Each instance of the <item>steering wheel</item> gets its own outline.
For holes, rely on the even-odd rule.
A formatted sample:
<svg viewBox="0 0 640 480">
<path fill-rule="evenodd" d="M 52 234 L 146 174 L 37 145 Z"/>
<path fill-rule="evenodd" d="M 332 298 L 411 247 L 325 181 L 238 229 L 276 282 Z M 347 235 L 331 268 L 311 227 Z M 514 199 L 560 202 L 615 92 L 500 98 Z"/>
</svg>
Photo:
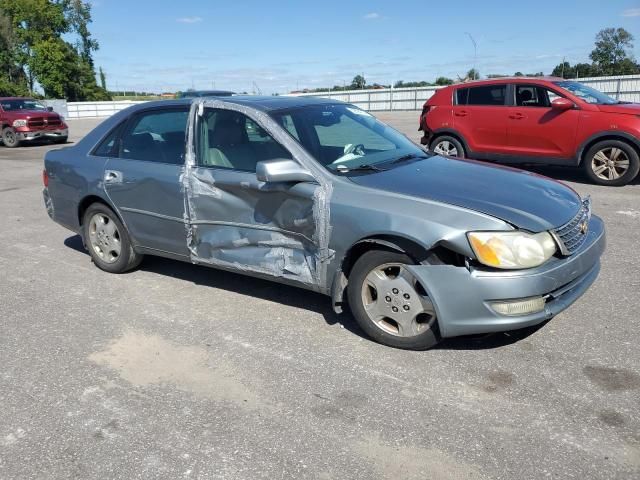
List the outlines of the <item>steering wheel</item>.
<svg viewBox="0 0 640 480">
<path fill-rule="evenodd" d="M 366 155 L 365 148 L 363 144 L 349 144 L 345 146 L 343 155 L 339 158 L 332 162 L 332 164 L 337 164 L 351 160 L 354 158 L 359 157 Z"/>
</svg>

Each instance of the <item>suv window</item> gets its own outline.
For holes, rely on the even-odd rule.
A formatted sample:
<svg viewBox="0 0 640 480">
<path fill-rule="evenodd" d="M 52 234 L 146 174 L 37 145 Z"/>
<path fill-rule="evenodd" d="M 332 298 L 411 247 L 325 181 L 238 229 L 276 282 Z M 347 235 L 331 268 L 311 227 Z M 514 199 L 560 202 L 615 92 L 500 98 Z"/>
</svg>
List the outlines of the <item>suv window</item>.
<svg viewBox="0 0 640 480">
<path fill-rule="evenodd" d="M 292 159 L 291 154 L 254 121 L 240 112 L 220 109 L 205 109 L 204 113 L 198 127 L 198 150 L 197 161 L 200 166 L 223 168 L 252 172 L 256 172 L 256 164 L 261 161 L 273 159 Z"/>
<path fill-rule="evenodd" d="M 552 99 L 558 98 L 558 95 L 550 91 L 543 87 L 528 85 L 516 85 L 515 90 L 515 100 L 517 106 L 530 107 L 541 107 L 546 108 L 550 107 Z"/>
<path fill-rule="evenodd" d="M 505 103 L 507 85 L 488 85 L 486 86 L 481 86 L 458 89 L 456 97 L 456 104 L 461 105 L 483 105 L 487 106 L 496 105 L 503 106 Z"/>
<path fill-rule="evenodd" d="M 120 157 L 123 158 L 180 165 L 184 163 L 185 141 L 185 136 L 188 114 L 188 108 L 156 110 L 136 116 L 123 133 L 120 150 Z"/>
</svg>

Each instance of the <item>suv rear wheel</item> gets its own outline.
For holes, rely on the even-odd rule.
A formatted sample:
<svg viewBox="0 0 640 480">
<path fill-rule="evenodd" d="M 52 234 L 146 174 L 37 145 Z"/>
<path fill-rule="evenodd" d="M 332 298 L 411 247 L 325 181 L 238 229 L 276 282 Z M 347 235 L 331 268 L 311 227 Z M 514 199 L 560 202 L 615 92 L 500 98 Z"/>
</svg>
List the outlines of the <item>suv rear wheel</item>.
<svg viewBox="0 0 640 480">
<path fill-rule="evenodd" d="M 587 176 L 593 182 L 601 185 L 614 186 L 621 186 L 626 184 L 635 178 L 640 170 L 640 160 L 637 151 L 630 145 L 624 141 L 616 140 L 605 140 L 595 144 L 588 150 L 583 159 L 582 166 Z"/>
<path fill-rule="evenodd" d="M 460 141 L 453 137 L 449 136 L 438 136 L 430 143 L 430 149 L 434 154 L 452 157 L 465 158 L 465 153 L 464 148 Z"/>
</svg>

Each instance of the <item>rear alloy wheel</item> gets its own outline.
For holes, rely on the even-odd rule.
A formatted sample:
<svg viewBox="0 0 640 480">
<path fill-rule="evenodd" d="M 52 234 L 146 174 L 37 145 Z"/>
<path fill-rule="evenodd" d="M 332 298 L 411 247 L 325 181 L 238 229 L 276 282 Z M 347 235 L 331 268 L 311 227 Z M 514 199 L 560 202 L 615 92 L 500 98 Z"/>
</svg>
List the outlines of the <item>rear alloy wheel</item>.
<svg viewBox="0 0 640 480">
<path fill-rule="evenodd" d="M 465 158 L 465 153 L 464 148 L 460 142 L 456 138 L 448 136 L 441 136 L 434 139 L 430 145 L 430 150 L 435 154 L 444 156 L 461 158 Z"/>
<path fill-rule="evenodd" d="M 397 252 L 375 250 L 366 253 L 360 257 L 354 266 L 349 277 L 348 290 L 349 304 L 357 322 L 369 336 L 380 343 L 394 347 L 415 350 L 424 350 L 432 347 L 440 341 L 435 308 L 431 300 L 420 284 L 405 267 L 414 263 L 409 257 Z"/>
<path fill-rule="evenodd" d="M 9 148 L 15 148 L 19 146 L 21 142 L 20 141 L 17 134 L 14 129 L 10 127 L 6 127 L 6 128 L 2 130 L 2 140 L 5 146 Z"/>
<path fill-rule="evenodd" d="M 122 273 L 136 267 L 142 261 L 142 255 L 135 252 L 132 245 L 125 227 L 111 209 L 100 203 L 93 203 L 84 214 L 83 229 L 84 241 L 94 262 L 100 269 L 112 273 Z"/>
<path fill-rule="evenodd" d="M 614 186 L 621 186 L 627 184 L 636 177 L 640 168 L 640 161 L 637 152 L 628 144 L 622 141 L 614 140 L 607 140 L 599 142 L 589 149 L 584 158 L 582 165 L 586 174 L 593 182 L 601 185 Z"/>
</svg>

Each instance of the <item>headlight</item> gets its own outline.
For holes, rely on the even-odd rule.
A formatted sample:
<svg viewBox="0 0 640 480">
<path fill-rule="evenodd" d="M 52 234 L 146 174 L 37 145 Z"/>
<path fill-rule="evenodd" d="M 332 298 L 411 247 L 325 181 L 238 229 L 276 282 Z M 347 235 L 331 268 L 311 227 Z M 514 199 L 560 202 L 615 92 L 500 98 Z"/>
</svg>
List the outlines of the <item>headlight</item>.
<svg viewBox="0 0 640 480">
<path fill-rule="evenodd" d="M 504 269 L 516 269 L 536 267 L 547 261 L 556 251 L 556 243 L 548 232 L 533 234 L 517 231 L 509 231 L 507 232 L 471 232 L 467 233 L 470 244 L 479 261 L 488 266 Z"/>
<path fill-rule="evenodd" d="M 23 119 L 18 119 L 13 122 L 13 127 L 23 127 L 27 126 L 27 120 Z"/>
</svg>

